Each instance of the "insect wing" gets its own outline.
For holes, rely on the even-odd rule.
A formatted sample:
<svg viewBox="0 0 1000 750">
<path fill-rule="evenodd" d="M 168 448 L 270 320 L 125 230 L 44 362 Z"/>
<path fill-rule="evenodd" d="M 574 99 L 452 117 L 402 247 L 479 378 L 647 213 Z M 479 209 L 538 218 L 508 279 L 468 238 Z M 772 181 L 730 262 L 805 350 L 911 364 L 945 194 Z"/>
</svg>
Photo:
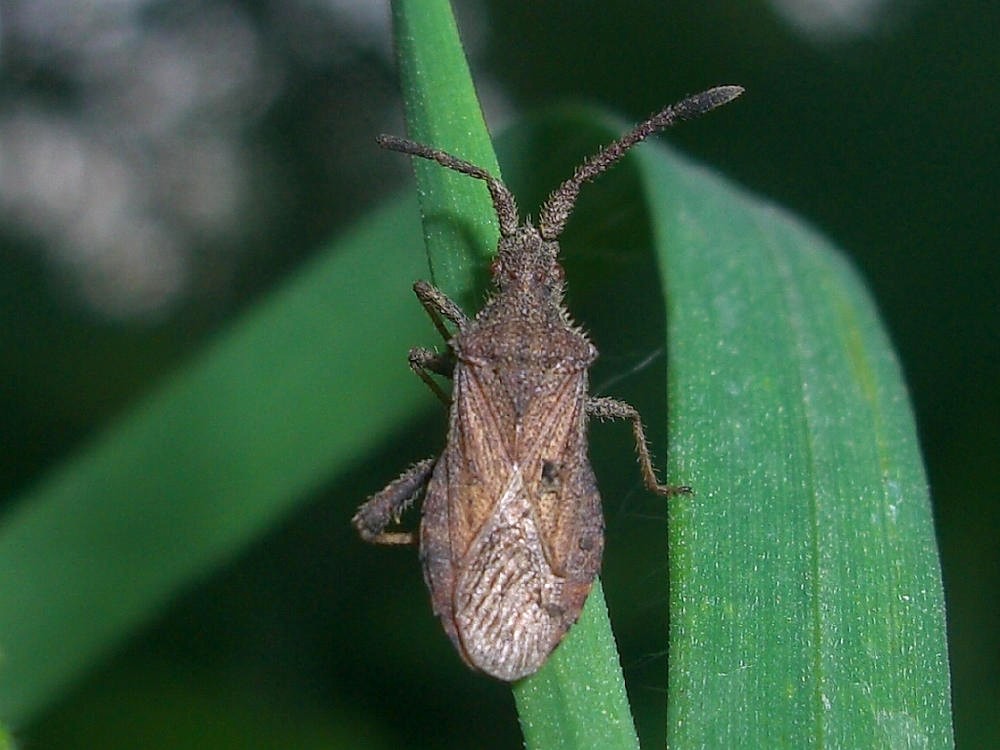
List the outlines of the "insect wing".
<svg viewBox="0 0 1000 750">
<path fill-rule="evenodd" d="M 602 523 L 595 480 L 587 462 L 571 460 L 585 449 L 585 371 L 568 372 L 542 379 L 533 399 L 516 406 L 510 390 L 492 368 L 461 363 L 456 367 L 449 444 L 436 469 L 428 490 L 421 529 L 425 573 L 435 607 L 448 634 L 468 663 L 503 680 L 515 680 L 538 669 L 577 617 L 599 567 L 603 544 Z"/>
</svg>

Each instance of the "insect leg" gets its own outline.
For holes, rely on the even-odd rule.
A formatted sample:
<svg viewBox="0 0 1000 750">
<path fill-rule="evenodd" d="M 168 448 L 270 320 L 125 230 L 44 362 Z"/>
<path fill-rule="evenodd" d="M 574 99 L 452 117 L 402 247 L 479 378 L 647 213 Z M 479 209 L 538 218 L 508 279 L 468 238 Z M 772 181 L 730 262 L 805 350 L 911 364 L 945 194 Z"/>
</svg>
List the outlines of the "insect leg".
<svg viewBox="0 0 1000 750">
<path fill-rule="evenodd" d="M 426 487 L 437 459 L 429 458 L 416 463 L 382 490 L 369 498 L 360 506 L 352 519 L 352 523 L 364 541 L 377 544 L 416 544 L 416 532 L 385 532 L 386 527 L 399 521 L 400 516 Z"/>
<path fill-rule="evenodd" d="M 660 484 L 655 474 L 640 415 L 636 409 L 628 403 L 607 397 L 591 397 L 585 402 L 588 415 L 604 420 L 616 420 L 629 419 L 632 424 L 641 471 L 645 485 L 652 492 L 665 496 L 692 493 L 691 487 Z"/>
<path fill-rule="evenodd" d="M 409 363 L 412 370 L 441 400 L 446 406 L 450 404 L 450 398 L 434 380 L 430 375 L 431 372 L 451 378 L 454 368 L 454 359 L 451 351 L 440 353 L 424 348 L 412 348 L 409 353 Z"/>
<path fill-rule="evenodd" d="M 444 324 L 444 319 L 451 321 L 461 331 L 468 322 L 468 318 L 455 302 L 434 286 L 424 281 L 417 281 L 412 288 L 437 329 L 446 342 L 453 337 Z M 411 368 L 423 381 L 446 405 L 450 404 L 450 399 L 436 382 L 430 376 L 431 372 L 451 378 L 454 367 L 454 359 L 450 350 L 440 354 L 424 348 L 413 348 L 409 354 L 409 363 Z"/>
<path fill-rule="evenodd" d="M 449 320 L 461 330 L 467 325 L 468 318 L 455 302 L 434 286 L 424 281 L 417 281 L 413 286 L 414 291 L 422 305 L 428 313 L 437 329 L 446 341 L 451 339 L 452 335 L 443 324 L 442 318 Z"/>
</svg>

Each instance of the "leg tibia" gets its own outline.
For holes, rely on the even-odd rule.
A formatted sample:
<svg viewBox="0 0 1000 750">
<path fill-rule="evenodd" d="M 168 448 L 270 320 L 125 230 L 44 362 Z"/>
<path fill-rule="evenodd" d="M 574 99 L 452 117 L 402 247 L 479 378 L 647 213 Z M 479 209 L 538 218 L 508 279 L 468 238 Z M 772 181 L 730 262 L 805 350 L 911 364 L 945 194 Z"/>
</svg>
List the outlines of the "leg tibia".
<svg viewBox="0 0 1000 750">
<path fill-rule="evenodd" d="M 361 505 L 351 521 L 363 540 L 378 544 L 414 544 L 417 536 L 412 532 L 386 532 L 385 530 L 390 524 L 398 522 L 401 515 L 425 488 L 437 459 L 429 458 L 416 463 L 395 480 L 378 493 L 372 496 Z"/>
<path fill-rule="evenodd" d="M 587 409 L 588 415 L 604 420 L 619 420 L 626 419 L 631 421 L 642 475 L 646 487 L 652 492 L 665 496 L 692 493 L 689 486 L 666 485 L 659 483 L 654 470 L 640 415 L 636 409 L 628 403 L 611 398 L 588 398 Z"/>
</svg>

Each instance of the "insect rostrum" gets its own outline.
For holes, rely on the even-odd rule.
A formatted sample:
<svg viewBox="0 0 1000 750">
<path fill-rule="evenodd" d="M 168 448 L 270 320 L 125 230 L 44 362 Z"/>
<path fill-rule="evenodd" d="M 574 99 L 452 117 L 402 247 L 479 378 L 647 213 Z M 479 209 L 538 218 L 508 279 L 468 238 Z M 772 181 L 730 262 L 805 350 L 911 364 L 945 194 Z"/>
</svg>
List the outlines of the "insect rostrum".
<svg viewBox="0 0 1000 750">
<path fill-rule="evenodd" d="M 420 555 L 434 610 L 462 658 L 471 666 L 503 680 L 514 681 L 538 670 L 578 617 L 601 565 L 604 529 L 598 490 L 587 454 L 587 418 L 631 420 L 644 483 L 661 496 L 690 492 L 690 488 L 661 485 L 656 478 L 638 412 L 623 401 L 588 396 L 588 369 L 598 354 L 584 332 L 573 324 L 563 303 L 563 272 L 558 260 L 558 238 L 571 213 L 581 185 L 613 166 L 634 144 L 677 121 L 700 115 L 741 95 L 742 87 L 723 86 L 695 95 L 657 113 L 584 162 L 543 204 L 537 226 L 520 222 L 514 198 L 505 186 L 484 170 L 447 153 L 400 138 L 380 136 L 381 147 L 436 161 L 445 167 L 485 181 L 500 223 L 500 240 L 491 268 L 494 290 L 482 310 L 472 319 L 436 287 L 417 281 L 414 291 L 449 345 L 442 355 L 420 347 L 409 352 L 410 367 L 445 401 L 449 401 L 430 373 L 453 378 L 447 446 L 439 457 L 418 462 L 361 506 L 352 520 L 363 539 L 374 543 L 409 544 L 417 541 L 415 532 L 386 531 L 409 505 L 423 495 L 419 539 Z M 457 327 L 454 336 L 447 331 L 445 319 Z"/>
</svg>

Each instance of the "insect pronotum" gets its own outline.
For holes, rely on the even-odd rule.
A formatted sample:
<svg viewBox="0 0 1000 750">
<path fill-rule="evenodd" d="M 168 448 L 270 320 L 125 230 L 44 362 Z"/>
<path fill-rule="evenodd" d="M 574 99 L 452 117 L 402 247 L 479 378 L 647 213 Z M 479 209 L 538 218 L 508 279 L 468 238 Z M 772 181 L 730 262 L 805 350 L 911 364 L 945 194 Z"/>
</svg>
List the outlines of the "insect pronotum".
<svg viewBox="0 0 1000 750">
<path fill-rule="evenodd" d="M 583 330 L 573 324 L 563 302 L 564 283 L 557 241 L 573 209 L 580 187 L 613 166 L 635 144 L 678 121 L 701 115 L 738 97 L 742 87 L 722 86 L 697 94 L 660 111 L 590 157 L 548 197 L 540 211 L 537 227 L 519 220 L 515 199 L 503 183 L 482 169 L 448 153 L 404 139 L 384 135 L 377 138 L 381 147 L 426 159 L 486 182 L 498 219 L 501 238 L 491 268 L 494 290 L 483 308 L 471 319 L 441 291 L 424 281 L 413 285 L 416 295 L 447 342 L 445 353 L 415 347 L 408 356 L 411 369 L 451 407 L 447 443 L 441 456 L 419 461 L 360 507 L 352 520 L 363 540 L 383 544 L 414 544 L 417 533 L 387 530 L 417 498 L 424 496 L 419 534 L 420 557 L 435 613 L 466 664 L 502 680 L 513 681 L 538 671 L 579 615 L 601 565 L 604 527 L 598 491 L 587 453 L 587 418 L 630 420 L 643 479 L 649 490 L 664 496 L 690 492 L 690 487 L 662 485 L 656 478 L 638 411 L 626 402 L 588 396 L 588 370 L 598 354 Z M 432 373 L 453 379 L 450 399 L 432 378 Z M 457 331 L 451 335 L 443 321 L 453 323 Z"/>
</svg>

